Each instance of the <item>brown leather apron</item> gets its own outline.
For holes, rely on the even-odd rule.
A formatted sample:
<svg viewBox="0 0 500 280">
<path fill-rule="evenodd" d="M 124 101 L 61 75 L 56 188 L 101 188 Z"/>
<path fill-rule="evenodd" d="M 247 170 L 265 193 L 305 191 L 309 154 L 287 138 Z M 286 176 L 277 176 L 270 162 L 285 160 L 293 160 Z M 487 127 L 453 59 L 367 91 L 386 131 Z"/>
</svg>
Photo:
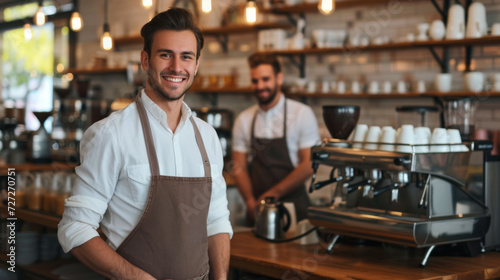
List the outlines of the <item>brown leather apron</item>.
<svg viewBox="0 0 500 280">
<path fill-rule="evenodd" d="M 134 229 L 117 249 L 117 253 L 133 264 L 147 272 L 158 279 L 208 279 L 209 264 L 208 249 L 207 224 L 208 210 L 211 196 L 212 182 L 209 160 L 199 131 L 192 116 L 190 119 L 193 126 L 198 146 L 202 156 L 205 175 L 204 177 L 179 177 L 159 175 L 159 167 L 148 117 L 139 95 L 136 102 L 144 134 L 151 171 L 151 181 L 147 203 L 142 217 Z"/>
<path fill-rule="evenodd" d="M 283 137 L 274 139 L 256 138 L 254 135 L 254 130 L 257 113 L 254 116 L 251 128 L 251 143 L 253 154 L 253 160 L 250 166 L 250 171 L 254 198 L 256 199 L 265 192 L 282 180 L 295 169 L 290 158 L 286 138 L 287 128 L 286 121 L 287 111 L 285 99 L 284 112 Z M 295 206 L 297 217 L 297 221 L 307 218 L 307 207 L 311 205 L 309 199 L 304 183 L 295 190 L 280 199 L 280 201 L 289 202 L 293 202 Z"/>
</svg>

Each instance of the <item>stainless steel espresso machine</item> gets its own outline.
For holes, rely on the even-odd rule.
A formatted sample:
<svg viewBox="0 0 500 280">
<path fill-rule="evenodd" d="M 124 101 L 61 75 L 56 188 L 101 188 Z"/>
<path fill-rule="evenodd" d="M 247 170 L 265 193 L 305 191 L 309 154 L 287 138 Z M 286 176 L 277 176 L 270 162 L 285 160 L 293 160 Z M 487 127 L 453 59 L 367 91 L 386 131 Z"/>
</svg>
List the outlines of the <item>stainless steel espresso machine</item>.
<svg viewBox="0 0 500 280">
<path fill-rule="evenodd" d="M 418 145 L 410 145 L 412 152 L 394 152 L 353 148 L 355 142 L 330 138 L 311 149 L 314 173 L 310 191 L 334 184 L 335 188 L 331 204 L 326 206 L 313 206 L 308 209 L 308 217 L 312 224 L 320 227 L 323 232 L 333 233 L 334 237 L 328 248 L 329 254 L 341 235 L 427 249 L 419 266 L 425 266 L 431 253 L 436 246 L 457 243 L 466 244 L 472 248 L 471 256 L 486 250 L 500 250 L 500 244 L 500 157 L 491 156 L 492 143 L 488 141 L 480 141 L 448 145 L 461 145 L 459 149 L 450 148 L 450 152 L 438 152 L 416 153 Z M 329 178 L 317 178 L 316 173 L 319 165 L 325 165 L 332 168 Z"/>
</svg>

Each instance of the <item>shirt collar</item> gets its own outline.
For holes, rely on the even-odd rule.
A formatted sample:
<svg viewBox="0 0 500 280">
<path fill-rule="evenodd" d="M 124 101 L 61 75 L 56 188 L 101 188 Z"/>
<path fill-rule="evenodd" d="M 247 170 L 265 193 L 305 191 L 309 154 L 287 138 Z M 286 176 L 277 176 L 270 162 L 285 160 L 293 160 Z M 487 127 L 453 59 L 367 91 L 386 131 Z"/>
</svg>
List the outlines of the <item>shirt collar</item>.
<svg viewBox="0 0 500 280">
<path fill-rule="evenodd" d="M 141 92 L 141 99 L 143 103 L 145 108 L 151 113 L 155 120 L 159 122 L 164 128 L 170 131 L 170 129 L 168 126 L 166 113 L 153 101 L 148 96 L 143 89 Z M 176 130 L 176 132 L 180 130 L 184 125 L 187 119 L 191 116 L 192 112 L 188 105 L 184 102 L 182 102 L 181 111 L 181 118 Z"/>
</svg>

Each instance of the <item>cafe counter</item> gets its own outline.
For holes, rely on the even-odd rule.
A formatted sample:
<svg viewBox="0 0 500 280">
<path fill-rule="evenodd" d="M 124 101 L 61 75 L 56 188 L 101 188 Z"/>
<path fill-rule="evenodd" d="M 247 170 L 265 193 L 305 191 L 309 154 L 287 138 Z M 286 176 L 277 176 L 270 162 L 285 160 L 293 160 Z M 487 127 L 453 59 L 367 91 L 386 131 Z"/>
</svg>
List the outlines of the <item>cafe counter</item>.
<svg viewBox="0 0 500 280">
<path fill-rule="evenodd" d="M 235 233 L 231 241 L 231 257 L 230 264 L 234 280 L 239 278 L 245 273 L 251 273 L 278 279 L 396 279 L 459 279 L 463 280 L 494 279 L 500 279 L 500 252 L 491 252 L 481 253 L 474 257 L 452 256 L 437 256 L 431 255 L 425 268 L 419 268 L 424 249 L 419 249 L 379 243 L 343 242 L 337 243 L 331 255 L 326 252 L 328 244 L 323 241 L 313 245 L 300 245 L 294 242 L 274 243 L 256 237 L 250 232 Z"/>
</svg>

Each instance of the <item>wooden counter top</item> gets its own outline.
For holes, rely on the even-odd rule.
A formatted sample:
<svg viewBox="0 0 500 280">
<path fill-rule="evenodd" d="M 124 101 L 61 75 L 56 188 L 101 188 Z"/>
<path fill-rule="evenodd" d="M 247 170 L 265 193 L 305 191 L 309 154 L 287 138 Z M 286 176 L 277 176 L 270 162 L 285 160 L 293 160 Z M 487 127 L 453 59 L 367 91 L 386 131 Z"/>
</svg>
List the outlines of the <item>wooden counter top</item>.
<svg viewBox="0 0 500 280">
<path fill-rule="evenodd" d="M 380 245 L 357 245 L 337 243 L 332 255 L 326 253 L 327 244 L 323 242 L 313 245 L 300 245 L 292 242 L 282 243 L 273 243 L 257 238 L 250 232 L 235 233 L 231 241 L 231 268 L 280 279 L 438 279 L 458 279 L 462 280 L 495 279 L 500 279 L 500 252 L 490 252 L 482 253 L 475 257 L 439 256 L 431 255 L 425 268 L 420 268 L 419 264 L 426 249 L 404 248 L 400 246 L 387 244 L 385 247 Z"/>
</svg>

